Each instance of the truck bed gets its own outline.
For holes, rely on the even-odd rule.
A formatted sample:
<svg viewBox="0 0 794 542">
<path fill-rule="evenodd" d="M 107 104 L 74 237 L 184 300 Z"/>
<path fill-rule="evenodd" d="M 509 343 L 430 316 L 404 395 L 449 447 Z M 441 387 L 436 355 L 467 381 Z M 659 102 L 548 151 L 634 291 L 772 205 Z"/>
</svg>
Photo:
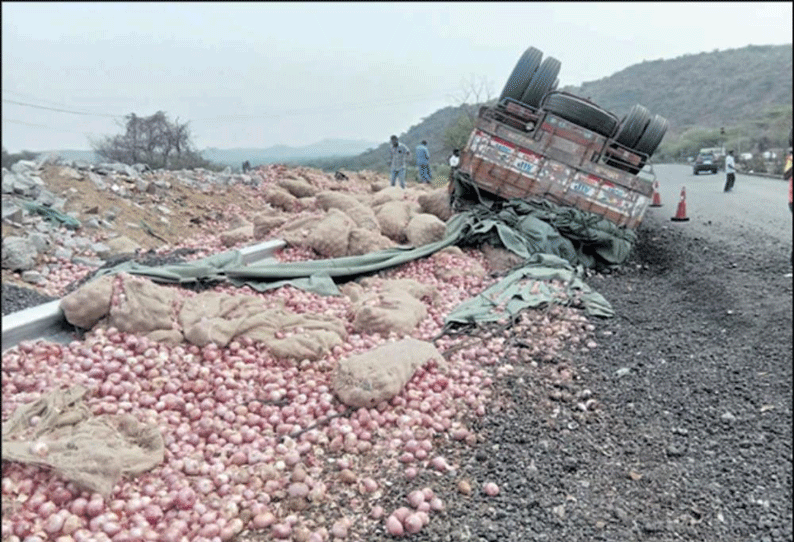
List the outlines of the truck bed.
<svg viewBox="0 0 794 542">
<path fill-rule="evenodd" d="M 641 221 L 653 194 L 653 182 L 626 171 L 603 163 L 602 157 L 640 167 L 643 157 L 624 149 L 605 137 L 550 113 L 535 112 L 518 104 L 509 104 L 506 109 L 484 107 L 480 110 L 476 124 L 461 158 L 460 171 L 468 175 L 479 188 L 499 198 L 542 198 L 557 204 L 571 206 L 600 215 L 619 226 L 634 229 Z"/>
</svg>

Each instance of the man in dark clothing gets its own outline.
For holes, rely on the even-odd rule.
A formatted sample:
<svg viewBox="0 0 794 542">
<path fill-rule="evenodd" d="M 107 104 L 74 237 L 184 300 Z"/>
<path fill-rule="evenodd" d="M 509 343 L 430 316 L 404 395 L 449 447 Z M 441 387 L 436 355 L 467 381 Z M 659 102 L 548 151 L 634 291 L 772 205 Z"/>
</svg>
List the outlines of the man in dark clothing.
<svg viewBox="0 0 794 542">
<path fill-rule="evenodd" d="M 431 183 L 431 174 L 429 160 L 429 152 L 427 148 L 427 143 L 424 139 L 416 148 L 416 164 L 419 171 L 420 183 L 429 184 Z"/>
<path fill-rule="evenodd" d="M 725 160 L 726 179 L 726 183 L 724 188 L 724 192 L 728 192 L 732 190 L 735 182 L 735 170 L 734 151 L 730 150 Z"/>
</svg>

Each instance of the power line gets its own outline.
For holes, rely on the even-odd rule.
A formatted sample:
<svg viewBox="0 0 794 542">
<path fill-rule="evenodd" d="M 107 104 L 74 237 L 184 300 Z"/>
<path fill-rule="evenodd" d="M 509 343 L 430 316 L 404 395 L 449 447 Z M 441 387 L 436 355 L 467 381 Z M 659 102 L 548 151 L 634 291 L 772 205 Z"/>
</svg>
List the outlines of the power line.
<svg viewBox="0 0 794 542">
<path fill-rule="evenodd" d="M 22 121 L 14 119 L 3 118 L 2 121 L 3 123 L 7 122 L 17 124 L 46 129 L 53 131 L 65 132 L 74 133 L 82 135 L 88 135 L 87 133 L 64 129 L 55 128 L 50 126 Z"/>
<path fill-rule="evenodd" d="M 66 113 L 87 116 L 93 116 L 115 118 L 124 118 L 123 116 L 99 113 L 82 112 L 57 108 L 50 107 L 27 103 L 3 98 L 2 101 L 8 103 L 34 108 Z"/>
<path fill-rule="evenodd" d="M 39 98 L 30 94 L 20 92 L 3 88 L 2 92 L 22 97 L 23 98 L 37 102 L 41 102 L 45 104 L 57 106 L 67 107 L 72 107 L 72 105 L 54 101 L 42 99 Z"/>
</svg>

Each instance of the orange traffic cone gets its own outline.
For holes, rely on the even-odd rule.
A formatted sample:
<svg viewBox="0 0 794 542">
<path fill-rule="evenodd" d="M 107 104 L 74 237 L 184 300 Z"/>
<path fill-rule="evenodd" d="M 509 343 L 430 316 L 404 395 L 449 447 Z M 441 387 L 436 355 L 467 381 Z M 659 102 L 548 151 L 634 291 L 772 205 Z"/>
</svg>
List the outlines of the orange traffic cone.
<svg viewBox="0 0 794 542">
<path fill-rule="evenodd" d="M 679 204 L 678 205 L 677 211 L 675 216 L 670 218 L 673 221 L 688 221 L 689 219 L 686 215 L 686 196 L 685 187 L 682 187 Z"/>
<path fill-rule="evenodd" d="M 660 198 L 660 195 L 658 191 L 659 185 L 658 181 L 654 181 L 653 186 L 653 191 L 652 202 L 649 207 L 660 207 L 662 206 Z"/>
</svg>

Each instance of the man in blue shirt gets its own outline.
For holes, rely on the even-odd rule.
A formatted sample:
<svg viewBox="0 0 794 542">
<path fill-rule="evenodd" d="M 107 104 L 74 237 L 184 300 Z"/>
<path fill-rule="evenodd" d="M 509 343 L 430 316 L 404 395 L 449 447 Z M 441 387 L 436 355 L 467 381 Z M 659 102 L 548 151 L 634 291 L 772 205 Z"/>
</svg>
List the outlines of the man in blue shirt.
<svg viewBox="0 0 794 542">
<path fill-rule="evenodd" d="M 391 155 L 390 168 L 391 176 L 390 185 L 395 186 L 396 180 L 399 178 L 401 188 L 405 189 L 406 187 L 405 179 L 406 175 L 406 157 L 410 155 L 410 151 L 406 145 L 399 143 L 396 135 L 392 135 L 390 138 L 391 144 L 390 149 Z"/>
<path fill-rule="evenodd" d="M 429 153 L 427 147 L 427 143 L 424 139 L 416 148 L 416 164 L 419 171 L 420 183 L 430 184 L 431 180 L 431 175 L 429 161 Z"/>
</svg>

